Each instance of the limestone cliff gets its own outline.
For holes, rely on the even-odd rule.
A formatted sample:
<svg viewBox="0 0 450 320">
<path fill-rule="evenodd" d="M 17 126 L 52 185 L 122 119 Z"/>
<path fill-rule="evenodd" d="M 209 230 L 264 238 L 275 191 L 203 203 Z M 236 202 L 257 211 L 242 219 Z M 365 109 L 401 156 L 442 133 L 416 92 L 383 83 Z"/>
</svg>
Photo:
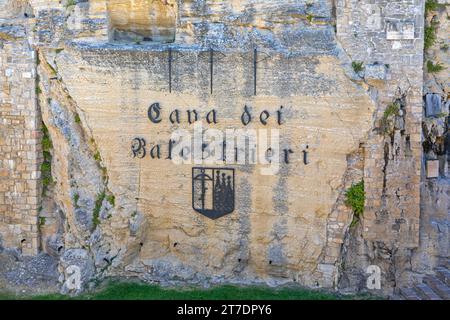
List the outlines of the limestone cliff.
<svg viewBox="0 0 450 320">
<path fill-rule="evenodd" d="M 6 14 L 0 16 L 0 77 L 5 78 L 0 99 L 2 123 L 0 180 L 9 182 L 0 188 L 0 246 L 26 254 L 51 255 L 58 264 L 58 274 L 62 291 L 70 292 L 67 282 L 73 265 L 81 269 L 83 289 L 95 280 L 109 276 L 135 276 L 148 281 L 174 283 L 297 283 L 305 286 L 365 291 L 368 265 L 378 265 L 382 271 L 382 293 L 420 281 L 420 262 L 445 256 L 448 245 L 440 235 L 427 241 L 430 199 L 441 197 L 430 183 L 429 197 L 421 187 L 423 159 L 421 135 L 423 104 L 424 1 L 368 1 L 340 0 L 296 1 L 124 0 L 54 1 L 34 0 L 19 2 L 3 0 L 0 6 Z M 224 163 L 213 166 L 234 171 L 234 211 L 214 221 L 195 211 L 193 164 L 176 164 L 171 160 L 170 141 L 177 130 L 194 131 L 190 118 L 194 109 L 204 129 L 275 129 L 279 131 L 282 160 L 277 175 L 261 175 L 262 164 Z M 363 180 L 365 191 L 364 215 L 357 218 L 346 200 L 348 189 Z M 425 79 L 426 88 L 439 88 L 438 95 L 448 94 L 446 72 Z M 12 139 L 15 123 L 24 126 L 17 145 Z M 438 38 L 445 39 L 447 20 L 436 30 Z M 448 210 L 442 205 L 441 224 L 447 226 Z M 447 64 L 443 49 L 433 49 L 441 62 Z M 429 247 L 440 242 L 439 253 L 423 249 L 424 242 Z M 20 91 L 28 97 L 26 113 L 23 102 L 16 100 Z M 20 167 L 23 158 L 36 160 Z M 437 263 L 426 264 L 429 272 Z M 14 52 L 24 55 L 18 62 Z M 18 145 L 30 145 L 30 149 L 22 149 Z M 15 147 L 19 154 L 9 154 Z"/>
</svg>

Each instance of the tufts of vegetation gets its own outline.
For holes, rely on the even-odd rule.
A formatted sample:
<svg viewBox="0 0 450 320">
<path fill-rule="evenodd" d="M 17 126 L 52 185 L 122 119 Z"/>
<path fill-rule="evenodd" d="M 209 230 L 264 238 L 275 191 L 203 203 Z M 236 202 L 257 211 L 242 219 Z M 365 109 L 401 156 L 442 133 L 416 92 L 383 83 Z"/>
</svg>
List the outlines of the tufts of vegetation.
<svg viewBox="0 0 450 320">
<path fill-rule="evenodd" d="M 35 89 L 36 95 L 40 95 L 42 92 L 42 90 L 40 88 L 40 79 L 39 75 L 36 75 L 36 85 Z"/>
<path fill-rule="evenodd" d="M 105 181 L 108 179 L 108 176 L 106 167 L 102 166 L 102 159 L 100 153 L 97 149 L 96 144 L 94 138 L 91 138 L 90 140 L 90 144 L 91 142 L 93 148 L 96 150 L 93 156 L 94 159 L 97 163 L 99 167 L 102 172 L 103 177 Z"/>
<path fill-rule="evenodd" d="M 46 223 L 46 217 L 39 217 L 39 227 L 41 227 L 45 225 Z"/>
<path fill-rule="evenodd" d="M 364 68 L 363 63 L 364 62 L 357 61 L 353 61 L 352 63 L 352 67 L 355 73 L 359 73 L 359 72 L 363 71 Z"/>
<path fill-rule="evenodd" d="M 102 205 L 103 202 L 106 196 L 105 192 L 103 190 L 102 193 L 99 194 L 96 199 L 94 208 L 93 213 L 93 225 L 95 231 L 96 227 L 100 224 L 100 212 Z"/>
<path fill-rule="evenodd" d="M 395 102 L 388 106 L 384 112 L 383 117 L 384 118 L 386 119 L 392 116 L 394 116 L 398 115 L 400 110 L 400 106 L 399 103 Z"/>
<path fill-rule="evenodd" d="M 65 7 L 66 9 L 72 6 L 74 6 L 78 3 L 77 2 L 76 0 L 67 0 L 66 5 L 65 3 Z"/>
<path fill-rule="evenodd" d="M 424 36 L 424 48 L 425 50 L 431 48 L 434 44 L 436 41 L 436 27 L 433 25 L 429 26 L 427 26 L 425 27 Z"/>
<path fill-rule="evenodd" d="M 100 163 L 102 159 L 100 155 L 99 151 L 96 151 L 93 157 L 94 157 L 95 161 L 99 162 Z"/>
<path fill-rule="evenodd" d="M 42 121 L 42 131 L 43 135 L 42 139 L 43 161 L 41 165 L 41 175 L 43 187 L 43 196 L 48 188 L 53 182 L 51 171 L 51 160 L 52 162 L 51 150 L 53 147 L 51 139 L 49 135 L 48 130 L 44 123 Z"/>
<path fill-rule="evenodd" d="M 313 23 L 312 22 L 314 18 L 314 16 L 313 15 L 309 13 L 310 14 L 307 14 L 306 18 L 309 23 Z"/>
<path fill-rule="evenodd" d="M 365 197 L 364 184 L 363 180 L 358 183 L 352 185 L 346 192 L 346 197 L 345 204 L 350 208 L 351 208 L 354 214 L 353 220 L 351 226 L 355 225 L 361 218 L 364 212 Z"/>
<path fill-rule="evenodd" d="M 399 115 L 400 108 L 400 104 L 397 102 L 393 102 L 395 103 L 390 104 L 385 110 L 381 119 L 380 124 L 381 127 L 383 132 L 386 133 L 390 132 L 392 127 L 390 124 L 392 123 L 391 119 L 396 116 Z"/>
<path fill-rule="evenodd" d="M 99 284 L 96 290 L 73 297 L 69 295 L 55 294 L 51 294 L 32 296 L 28 296 L 0 293 L 0 300 L 32 299 L 33 300 L 367 300 L 380 299 L 382 298 L 371 294 L 359 294 L 355 295 L 345 294 L 341 294 L 331 291 L 320 289 L 313 289 L 294 287 L 285 287 L 275 288 L 262 285 L 246 286 L 226 285 L 214 286 L 208 289 L 193 286 L 178 288 L 166 288 L 156 285 L 150 285 L 137 281 L 131 282 L 109 280 Z"/>
<path fill-rule="evenodd" d="M 428 73 L 436 73 L 441 71 L 445 69 L 446 69 L 443 64 L 438 62 L 434 64 L 432 61 L 428 60 L 426 65 Z"/>
<path fill-rule="evenodd" d="M 106 198 L 108 202 L 109 202 L 112 207 L 115 207 L 115 196 L 113 195 L 108 195 Z"/>
<path fill-rule="evenodd" d="M 79 124 L 80 122 L 81 124 L 81 120 L 78 113 L 75 113 L 74 118 L 75 123 Z"/>
<path fill-rule="evenodd" d="M 74 205 L 75 208 L 79 208 L 78 202 L 80 197 L 78 193 L 75 193 L 73 196 L 73 200 L 72 198 Z"/>
<path fill-rule="evenodd" d="M 133 39 L 133 40 L 136 45 L 140 45 L 141 43 L 141 38 L 137 36 L 136 35 Z"/>
<path fill-rule="evenodd" d="M 443 51 L 448 51 L 449 47 L 449 45 L 448 44 L 444 44 L 439 48 Z"/>
<path fill-rule="evenodd" d="M 445 5 L 438 3 L 438 1 L 436 0 L 427 0 L 425 3 L 425 17 L 429 12 L 434 11 L 436 11 Z"/>
</svg>

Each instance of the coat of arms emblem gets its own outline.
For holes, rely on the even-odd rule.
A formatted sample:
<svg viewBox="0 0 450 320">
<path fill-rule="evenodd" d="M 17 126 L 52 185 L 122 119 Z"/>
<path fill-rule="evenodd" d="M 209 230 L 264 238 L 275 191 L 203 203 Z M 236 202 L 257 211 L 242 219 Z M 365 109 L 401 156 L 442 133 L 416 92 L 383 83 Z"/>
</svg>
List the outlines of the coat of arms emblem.
<svg viewBox="0 0 450 320">
<path fill-rule="evenodd" d="M 194 210 L 211 219 L 216 219 L 234 211 L 234 196 L 235 192 L 234 179 L 234 169 L 224 168 L 212 168 L 194 167 L 192 170 L 192 205 Z"/>
</svg>

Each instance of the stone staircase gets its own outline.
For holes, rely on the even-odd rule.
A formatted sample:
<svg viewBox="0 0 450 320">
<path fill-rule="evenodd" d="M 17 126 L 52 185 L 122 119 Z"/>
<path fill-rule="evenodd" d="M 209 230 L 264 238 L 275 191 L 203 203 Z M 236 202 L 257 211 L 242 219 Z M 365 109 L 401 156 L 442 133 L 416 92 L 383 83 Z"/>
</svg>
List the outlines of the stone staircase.
<svg viewBox="0 0 450 320">
<path fill-rule="evenodd" d="M 450 259 L 446 257 L 440 264 L 440 266 L 435 269 L 435 275 L 428 275 L 423 278 L 423 283 L 411 288 L 403 288 L 399 289 L 397 293 L 393 295 L 390 299 L 393 300 L 450 300 Z"/>
</svg>

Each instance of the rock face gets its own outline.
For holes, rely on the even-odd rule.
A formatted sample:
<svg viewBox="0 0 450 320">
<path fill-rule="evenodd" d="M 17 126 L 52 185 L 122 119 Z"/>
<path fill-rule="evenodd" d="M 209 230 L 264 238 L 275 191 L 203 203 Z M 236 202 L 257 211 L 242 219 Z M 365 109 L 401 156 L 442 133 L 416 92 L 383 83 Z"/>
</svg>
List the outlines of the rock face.
<svg viewBox="0 0 450 320">
<path fill-rule="evenodd" d="M 9 93 L 5 86 L 0 97 L 2 134 L 1 138 L 0 245 L 33 255 L 43 251 L 58 261 L 59 280 L 62 292 L 79 292 L 95 279 L 107 276 L 137 276 L 148 281 L 176 283 L 265 282 L 275 284 L 294 282 L 308 286 L 356 290 L 365 289 L 368 265 L 377 265 L 381 270 L 382 293 L 417 280 L 421 272 L 410 265 L 411 259 L 431 259 L 444 253 L 418 249 L 430 222 L 420 216 L 422 89 L 423 82 L 421 73 L 424 16 L 422 1 L 381 2 L 375 5 L 368 1 L 168 1 L 92 0 L 71 2 L 31 1 L 12 7 L 9 1 L 0 2 L 8 10 L 0 27 L 0 77 L 6 77 L 15 91 Z M 237 130 L 259 146 L 252 153 L 228 147 L 230 152 L 213 163 L 185 161 L 199 149 L 202 159 L 213 154 L 205 134 L 237 134 L 226 130 Z M 366 194 L 364 215 L 357 218 L 347 204 L 347 190 L 363 179 Z M 27 68 L 30 82 L 18 82 L 11 74 L 28 75 L 10 54 L 17 51 L 33 54 Z M 425 98 L 427 114 L 434 115 L 446 105 L 440 95 Z M 203 133 L 205 141 L 180 147 L 180 134 L 193 137 Z M 438 123 L 427 125 L 431 144 L 443 138 Z M 24 104 L 17 100 L 19 90 L 29 93 L 31 111 L 23 112 Z M 13 125 L 23 124 L 23 138 L 13 145 Z M 32 161 L 24 167 L 8 166 L 10 158 Z M 261 137 L 280 138 L 280 144 L 259 145 Z M 398 25 L 398 14 L 411 23 Z M 445 246 L 445 240 L 432 238 L 429 246 L 437 241 Z M 20 184 L 37 186 L 15 190 Z M 430 198 L 441 193 L 430 188 Z M 14 114 L 19 122 L 7 122 Z M 33 9 L 24 17 L 25 8 Z M 220 142 L 220 151 L 228 148 Z"/>
<path fill-rule="evenodd" d="M 148 0 L 131 1 L 125 0 L 114 0 L 107 3 L 108 14 L 110 21 L 111 36 L 113 40 L 137 41 L 173 42 L 175 38 L 177 11 L 177 2 L 173 0 L 169 1 L 163 0 L 154 1 Z"/>
</svg>

